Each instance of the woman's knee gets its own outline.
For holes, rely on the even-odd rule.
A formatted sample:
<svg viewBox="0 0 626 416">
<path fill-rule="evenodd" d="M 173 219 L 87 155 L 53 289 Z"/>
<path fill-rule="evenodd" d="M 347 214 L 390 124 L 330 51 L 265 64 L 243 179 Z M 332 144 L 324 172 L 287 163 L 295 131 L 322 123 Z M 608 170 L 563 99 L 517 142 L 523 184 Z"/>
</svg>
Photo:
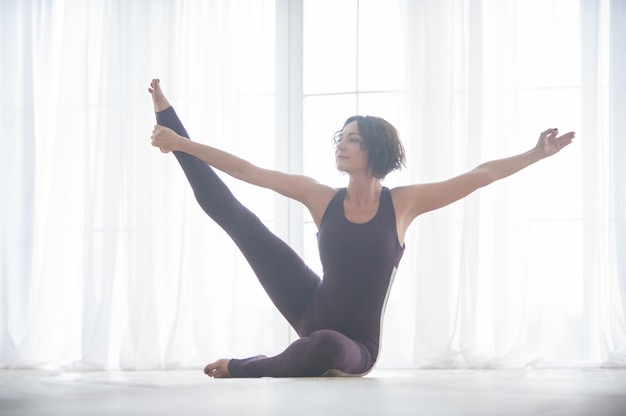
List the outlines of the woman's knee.
<svg viewBox="0 0 626 416">
<path fill-rule="evenodd" d="M 308 337 L 311 345 L 311 350 L 319 357 L 325 357 L 331 361 L 337 358 L 338 354 L 342 351 L 346 349 L 346 343 L 349 339 L 337 331 L 329 330 L 319 330 L 314 332 Z"/>
<path fill-rule="evenodd" d="M 374 363 L 374 361 L 364 345 L 354 340 L 339 332 L 331 330 L 320 330 L 312 333 L 309 337 L 313 344 L 312 348 L 316 353 L 317 359 L 324 362 L 327 370 L 333 369 L 340 370 L 346 374 L 361 374 L 370 370 Z"/>
</svg>

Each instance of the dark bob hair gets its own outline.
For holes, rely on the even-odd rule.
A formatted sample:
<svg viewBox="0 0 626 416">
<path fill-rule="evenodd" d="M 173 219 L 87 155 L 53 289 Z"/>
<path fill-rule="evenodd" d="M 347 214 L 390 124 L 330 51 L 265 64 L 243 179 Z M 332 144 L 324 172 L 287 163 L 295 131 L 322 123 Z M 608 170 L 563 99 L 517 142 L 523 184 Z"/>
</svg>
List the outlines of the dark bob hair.
<svg viewBox="0 0 626 416">
<path fill-rule="evenodd" d="M 348 118 L 345 122 L 342 129 L 352 122 L 356 120 L 360 136 L 363 140 L 361 146 L 368 151 L 368 162 L 373 176 L 382 180 L 390 172 L 401 169 L 405 164 L 405 152 L 395 127 L 384 119 L 372 116 L 363 116 L 358 115 Z"/>
</svg>

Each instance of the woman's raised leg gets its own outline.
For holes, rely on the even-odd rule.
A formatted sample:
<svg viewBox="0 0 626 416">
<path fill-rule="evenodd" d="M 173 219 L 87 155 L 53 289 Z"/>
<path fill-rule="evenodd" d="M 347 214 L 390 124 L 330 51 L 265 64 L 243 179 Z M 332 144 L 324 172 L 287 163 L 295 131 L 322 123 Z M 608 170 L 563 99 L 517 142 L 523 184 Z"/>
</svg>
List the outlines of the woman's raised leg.
<svg viewBox="0 0 626 416">
<path fill-rule="evenodd" d="M 300 329 L 300 318 L 320 279 L 289 246 L 274 234 L 250 211 L 238 201 L 210 166 L 198 158 L 181 152 L 174 153 L 190 183 L 196 198 L 203 210 L 227 232 L 242 252 L 273 302 L 298 333 Z M 158 124 L 170 128 L 180 135 L 190 138 L 173 108 L 162 93 L 158 80 L 153 80 L 149 90 L 152 95 Z"/>
</svg>

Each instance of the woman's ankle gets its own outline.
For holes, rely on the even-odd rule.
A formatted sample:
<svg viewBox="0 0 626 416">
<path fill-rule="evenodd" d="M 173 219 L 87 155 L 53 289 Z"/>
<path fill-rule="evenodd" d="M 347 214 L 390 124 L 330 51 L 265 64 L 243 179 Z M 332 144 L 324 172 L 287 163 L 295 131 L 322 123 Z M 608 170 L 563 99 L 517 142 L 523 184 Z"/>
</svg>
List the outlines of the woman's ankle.
<svg viewBox="0 0 626 416">
<path fill-rule="evenodd" d="M 154 103 L 154 109 L 156 113 L 162 112 L 172 107 L 170 103 L 168 102 L 164 102 L 166 103 L 158 103 L 160 104 Z"/>
</svg>

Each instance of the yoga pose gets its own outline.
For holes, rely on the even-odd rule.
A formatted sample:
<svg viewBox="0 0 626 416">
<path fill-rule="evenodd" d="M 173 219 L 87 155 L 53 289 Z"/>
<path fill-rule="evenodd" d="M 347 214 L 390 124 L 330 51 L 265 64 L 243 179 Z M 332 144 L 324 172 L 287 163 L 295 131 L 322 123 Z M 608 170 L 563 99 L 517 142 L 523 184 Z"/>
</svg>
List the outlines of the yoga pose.
<svg viewBox="0 0 626 416">
<path fill-rule="evenodd" d="M 571 143 L 575 133 L 571 132 L 559 136 L 557 129 L 549 129 L 540 134 L 537 145 L 523 154 L 482 164 L 468 172 L 441 182 L 403 186 L 390 189 L 382 186 L 381 179 L 404 164 L 404 150 L 395 128 L 383 119 L 369 116 L 351 116 L 335 135 L 336 168 L 348 176 L 347 188 L 337 189 L 323 185 L 308 177 L 260 168 L 243 159 L 215 148 L 192 141 L 161 89 L 158 79 L 153 79 L 150 86 L 157 122 L 152 134 L 152 145 L 164 152 L 173 152 L 189 181 L 200 207 L 228 233 L 245 257 L 273 302 L 300 337 L 277 356 L 259 356 L 243 359 L 221 359 L 205 366 L 204 372 L 210 377 L 289 377 L 335 375 L 363 375 L 371 370 L 378 357 L 381 319 L 393 277 L 404 251 L 404 238 L 410 224 L 420 214 L 443 207 L 497 180 L 508 176 L 544 158 L 555 154 Z M 318 242 L 324 277 L 317 276 L 289 246 L 267 229 L 255 215 L 237 201 L 212 168 L 218 169 L 240 180 L 273 190 L 300 202 L 307 207 L 318 229 Z"/>
</svg>

